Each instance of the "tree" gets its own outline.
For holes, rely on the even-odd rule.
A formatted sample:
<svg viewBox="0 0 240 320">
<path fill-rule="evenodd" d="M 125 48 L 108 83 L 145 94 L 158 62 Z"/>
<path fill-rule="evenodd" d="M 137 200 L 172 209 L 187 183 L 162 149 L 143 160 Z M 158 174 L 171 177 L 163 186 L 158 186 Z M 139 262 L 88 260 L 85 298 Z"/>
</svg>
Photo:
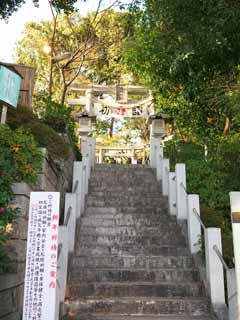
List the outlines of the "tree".
<svg viewBox="0 0 240 320">
<path fill-rule="evenodd" d="M 4 19 L 8 19 L 11 16 L 13 12 L 17 11 L 25 2 L 25 0 L 1 0 L 0 5 L 0 18 Z M 50 2 L 57 11 L 63 10 L 65 12 L 74 11 L 74 4 L 75 4 L 77 0 L 67 0 L 69 1 L 61 0 L 54 0 Z M 38 7 L 38 0 L 32 0 L 36 7 L 37 5 Z"/>
<path fill-rule="evenodd" d="M 105 10 L 102 12 L 94 13 L 86 17 L 82 17 L 77 13 L 73 13 L 69 15 L 58 15 L 54 23 L 50 21 L 43 21 L 39 23 L 30 23 L 26 25 L 24 38 L 18 42 L 16 50 L 17 62 L 37 67 L 37 91 L 48 90 L 51 96 L 51 91 L 49 87 L 49 69 L 51 64 L 53 75 L 53 90 L 56 96 L 60 97 L 61 103 L 64 103 L 67 90 L 73 81 L 87 79 L 100 83 L 109 79 L 108 81 L 118 78 L 124 70 L 120 63 L 121 59 L 121 46 L 124 38 L 130 31 L 129 14 L 122 12 L 115 12 L 112 10 Z M 64 61 L 52 64 L 53 60 L 43 52 L 42 48 L 46 43 L 50 43 L 53 50 L 53 58 L 67 52 L 71 55 Z M 112 30 L 108 33 L 106 30 Z"/>
<path fill-rule="evenodd" d="M 183 135 L 196 136 L 202 139 L 228 133 L 232 125 L 231 120 L 234 114 L 231 104 L 231 95 L 238 89 L 239 73 L 240 28 L 238 21 L 240 17 L 240 7 L 237 1 L 216 0 L 206 1 L 176 0 L 147 0 L 141 2 L 141 6 L 135 11 L 133 17 L 136 21 L 134 38 L 130 38 L 126 44 L 126 60 L 130 70 L 145 80 L 145 82 L 154 88 L 155 95 L 157 96 L 158 108 L 175 118 L 175 127 L 181 128 Z"/>
</svg>

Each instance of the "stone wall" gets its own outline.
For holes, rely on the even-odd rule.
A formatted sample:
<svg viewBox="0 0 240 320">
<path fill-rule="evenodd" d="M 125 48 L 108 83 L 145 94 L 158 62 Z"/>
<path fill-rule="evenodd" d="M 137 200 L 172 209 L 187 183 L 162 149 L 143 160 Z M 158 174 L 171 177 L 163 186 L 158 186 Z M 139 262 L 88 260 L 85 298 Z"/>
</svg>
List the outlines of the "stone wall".
<svg viewBox="0 0 240 320">
<path fill-rule="evenodd" d="M 46 150 L 42 149 L 44 157 L 38 176 L 37 184 L 31 185 L 24 183 L 17 183 L 13 185 L 13 191 L 15 195 L 15 198 L 11 205 L 20 208 L 20 215 L 14 223 L 14 232 L 12 238 L 7 245 L 7 249 L 11 260 L 10 273 L 0 274 L 0 320 L 18 320 L 22 319 L 23 298 L 24 288 L 24 280 L 27 238 L 28 214 L 29 207 L 30 193 L 32 191 L 57 191 L 61 192 L 61 207 L 63 210 L 64 204 L 64 196 L 66 192 L 71 192 L 72 185 L 73 162 L 75 159 L 74 153 L 70 151 L 70 155 L 68 161 L 61 165 L 61 169 L 51 161 L 47 155 Z"/>
</svg>

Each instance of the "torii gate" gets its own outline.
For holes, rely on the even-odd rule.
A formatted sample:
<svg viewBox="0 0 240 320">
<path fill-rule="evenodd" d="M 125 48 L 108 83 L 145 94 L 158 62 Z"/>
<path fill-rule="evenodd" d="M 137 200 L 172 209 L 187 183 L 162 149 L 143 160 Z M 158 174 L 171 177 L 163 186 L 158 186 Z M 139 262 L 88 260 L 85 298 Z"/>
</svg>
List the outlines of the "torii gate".
<svg viewBox="0 0 240 320">
<path fill-rule="evenodd" d="M 145 87 L 139 86 L 122 85 L 118 84 L 114 86 L 96 85 L 75 85 L 70 86 L 70 92 L 81 93 L 86 94 L 76 99 L 69 99 L 68 104 L 72 106 L 77 105 L 81 105 L 85 106 L 83 113 L 79 113 L 78 115 L 80 127 L 79 134 L 81 141 L 81 150 L 84 155 L 89 144 L 94 148 L 91 152 L 95 152 L 95 142 L 91 135 L 93 121 L 90 119 L 96 119 L 96 105 L 102 115 L 114 116 L 116 115 L 124 117 L 145 117 L 151 126 L 150 147 L 150 163 L 152 167 L 156 167 L 158 159 L 161 155 L 161 147 L 162 137 L 164 134 L 164 123 L 162 115 L 158 116 L 155 115 L 154 98 L 150 90 Z M 130 95 L 147 96 L 146 98 L 135 102 L 129 102 L 128 96 Z M 102 98 L 105 93 L 115 98 L 111 100 Z"/>
<path fill-rule="evenodd" d="M 96 106 L 99 112 L 103 115 L 111 116 L 113 117 L 118 115 L 126 117 L 142 117 L 142 116 L 147 118 L 149 114 L 154 114 L 154 99 L 151 92 L 147 88 L 139 86 L 129 86 L 125 85 L 107 86 L 100 85 L 88 86 L 89 85 L 77 86 L 75 85 L 70 87 L 70 92 L 81 93 L 85 94 L 79 98 L 75 99 L 68 99 L 68 104 L 73 106 L 76 105 L 84 105 L 86 110 L 90 116 L 96 115 L 96 108 L 93 107 Z M 129 94 L 136 95 L 147 96 L 146 98 L 139 101 L 129 102 L 128 100 Z M 103 95 L 109 95 L 112 99 L 107 98 L 103 99 Z"/>
</svg>

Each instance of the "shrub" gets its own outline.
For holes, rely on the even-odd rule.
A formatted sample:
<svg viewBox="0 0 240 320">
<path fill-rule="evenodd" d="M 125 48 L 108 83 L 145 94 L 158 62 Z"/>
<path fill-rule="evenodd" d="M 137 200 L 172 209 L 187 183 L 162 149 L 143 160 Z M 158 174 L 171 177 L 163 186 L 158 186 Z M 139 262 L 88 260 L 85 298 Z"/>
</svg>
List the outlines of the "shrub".
<svg viewBox="0 0 240 320">
<path fill-rule="evenodd" d="M 77 160 L 81 160 L 82 158 L 81 153 L 77 145 L 78 144 L 78 140 L 75 133 L 76 129 L 76 124 L 72 116 L 72 110 L 64 105 L 56 102 L 50 97 L 44 93 L 38 95 L 35 99 L 34 106 L 35 111 L 43 122 L 55 130 L 56 132 L 67 135 L 75 152 Z"/>
<path fill-rule="evenodd" d="M 188 193 L 195 193 L 200 195 L 201 215 L 203 221 L 207 227 L 218 227 L 222 229 L 223 250 L 224 256 L 231 267 L 233 264 L 233 257 L 232 236 L 230 214 L 229 192 L 233 190 L 239 190 L 240 186 L 239 181 L 239 170 L 240 148 L 239 137 L 220 137 L 213 142 L 209 143 L 208 148 L 208 155 L 206 160 L 204 154 L 204 149 L 201 145 L 189 142 L 175 140 L 165 143 L 165 153 L 166 157 L 170 157 L 172 169 L 179 162 L 186 164 L 187 176 L 187 189 Z M 236 162 L 233 166 L 234 158 Z"/>
<path fill-rule="evenodd" d="M 69 152 L 69 147 L 64 140 L 56 131 L 45 124 L 38 119 L 37 116 L 32 113 L 29 109 L 24 108 L 20 108 L 17 110 L 9 110 L 8 117 L 7 121 L 10 127 L 14 129 L 21 127 L 27 128 L 34 137 L 41 147 L 46 147 L 50 155 L 53 160 L 64 160 L 68 158 Z"/>
<path fill-rule="evenodd" d="M 7 256 L 4 250 L 4 243 L 8 240 L 12 230 L 11 222 L 17 216 L 18 209 L 10 207 L 10 202 L 13 197 L 12 188 L 11 190 L 12 183 L 24 181 L 26 182 L 33 183 L 36 181 L 38 172 L 41 164 L 42 155 L 32 135 L 22 129 L 12 130 L 6 125 L 0 125 L 0 273 L 6 269 Z"/>
</svg>

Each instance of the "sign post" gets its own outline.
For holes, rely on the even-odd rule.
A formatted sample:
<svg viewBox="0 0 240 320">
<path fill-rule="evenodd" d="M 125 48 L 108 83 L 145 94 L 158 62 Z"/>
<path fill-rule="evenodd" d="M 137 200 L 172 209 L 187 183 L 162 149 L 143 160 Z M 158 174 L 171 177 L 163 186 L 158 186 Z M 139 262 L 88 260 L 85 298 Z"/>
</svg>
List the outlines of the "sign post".
<svg viewBox="0 0 240 320">
<path fill-rule="evenodd" d="M 59 211 L 60 193 L 58 192 L 32 192 L 30 199 L 27 248 L 26 267 L 25 276 L 24 295 L 23 320 L 55 320 L 55 307 L 57 283 L 57 267 L 58 245 Z"/>
<path fill-rule="evenodd" d="M 1 102 L 3 106 L 2 107 L 1 124 L 6 124 L 7 108 L 9 106 L 13 106 L 11 107 L 16 108 L 17 106 L 19 95 L 21 83 L 21 76 L 7 68 L 1 65 L 0 66 L 0 102 Z"/>
</svg>

